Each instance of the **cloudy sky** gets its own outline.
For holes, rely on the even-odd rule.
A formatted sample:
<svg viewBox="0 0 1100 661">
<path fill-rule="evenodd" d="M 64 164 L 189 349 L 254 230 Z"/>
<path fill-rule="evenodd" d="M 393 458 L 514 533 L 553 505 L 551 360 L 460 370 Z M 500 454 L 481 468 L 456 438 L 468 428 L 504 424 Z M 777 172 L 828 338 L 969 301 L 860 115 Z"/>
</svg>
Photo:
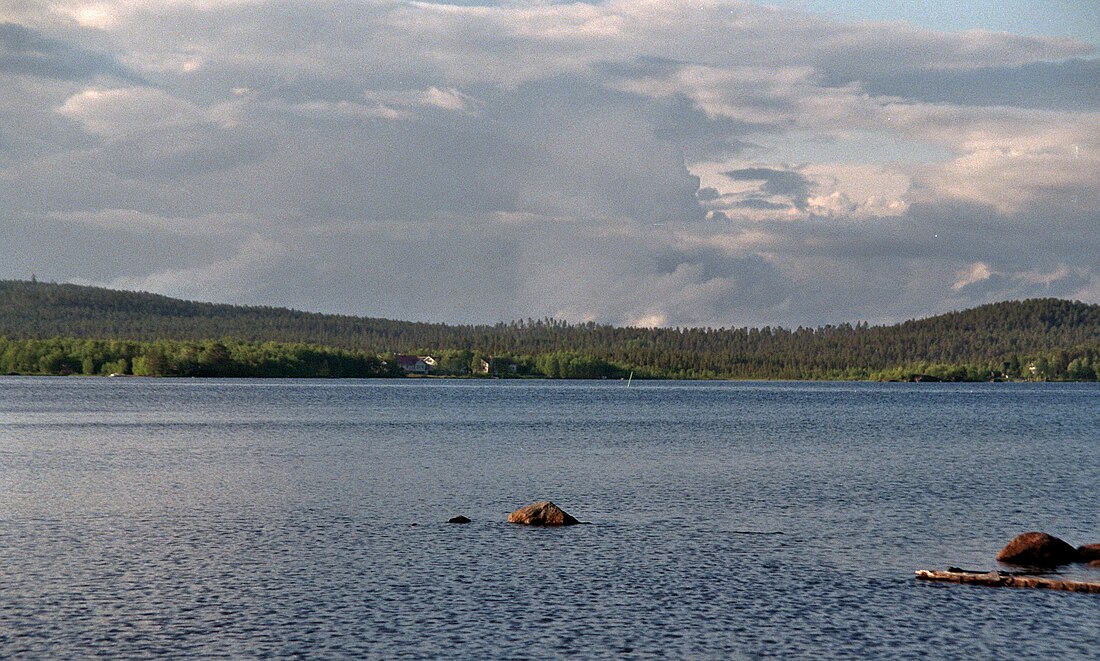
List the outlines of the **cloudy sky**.
<svg viewBox="0 0 1100 661">
<path fill-rule="evenodd" d="M 798 326 L 851 321 L 890 322 L 1001 300 L 1050 295 L 1100 303 L 1100 17 L 1092 3 L 1009 0 L 937 2 L 821 0 L 609 0 L 597 2 L 418 2 L 379 0 L 5 0 L 0 6 L 0 278 L 54 280 L 156 292 L 185 298 L 416 320 L 486 322 L 543 316 L 623 325 Z"/>
</svg>

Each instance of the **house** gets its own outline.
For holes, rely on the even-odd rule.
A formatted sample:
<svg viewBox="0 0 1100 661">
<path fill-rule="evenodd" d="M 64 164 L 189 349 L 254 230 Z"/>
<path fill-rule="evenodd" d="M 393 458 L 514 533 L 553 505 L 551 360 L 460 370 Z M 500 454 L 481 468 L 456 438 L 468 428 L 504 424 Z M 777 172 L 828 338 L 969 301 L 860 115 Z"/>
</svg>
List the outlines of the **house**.
<svg viewBox="0 0 1100 661">
<path fill-rule="evenodd" d="M 428 358 L 433 361 L 431 366 L 424 359 L 425 357 L 406 355 L 396 355 L 396 363 L 404 372 L 414 374 L 427 374 L 435 363 L 434 359 Z"/>
<path fill-rule="evenodd" d="M 518 373 L 518 365 L 498 358 L 489 357 L 488 359 L 478 359 L 475 364 L 477 373 L 488 374 L 500 374 L 506 371 L 512 374 Z"/>
</svg>

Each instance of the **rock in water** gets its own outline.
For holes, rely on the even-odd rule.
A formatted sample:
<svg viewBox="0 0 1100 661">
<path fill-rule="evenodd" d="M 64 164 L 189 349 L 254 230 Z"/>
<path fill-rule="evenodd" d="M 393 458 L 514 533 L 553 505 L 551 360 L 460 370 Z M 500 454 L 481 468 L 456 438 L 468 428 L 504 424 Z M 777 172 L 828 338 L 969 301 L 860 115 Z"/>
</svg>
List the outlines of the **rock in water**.
<svg viewBox="0 0 1100 661">
<path fill-rule="evenodd" d="M 449 519 L 447 523 L 457 524 L 461 524 L 470 523 L 472 520 L 462 515 L 458 515 Z"/>
<path fill-rule="evenodd" d="M 1016 565 L 1038 567 L 1052 567 L 1079 561 L 1078 551 L 1066 542 L 1051 535 L 1040 532 L 1028 532 L 1017 536 L 1006 545 L 996 557 L 997 561 Z"/>
<path fill-rule="evenodd" d="M 1100 562 L 1100 543 L 1095 543 L 1079 546 L 1077 550 L 1079 557 L 1079 561 L 1089 563 Z"/>
<path fill-rule="evenodd" d="M 558 526 L 579 524 L 579 521 L 550 501 L 539 501 L 510 513 L 508 520 L 511 523 L 542 526 Z"/>
</svg>

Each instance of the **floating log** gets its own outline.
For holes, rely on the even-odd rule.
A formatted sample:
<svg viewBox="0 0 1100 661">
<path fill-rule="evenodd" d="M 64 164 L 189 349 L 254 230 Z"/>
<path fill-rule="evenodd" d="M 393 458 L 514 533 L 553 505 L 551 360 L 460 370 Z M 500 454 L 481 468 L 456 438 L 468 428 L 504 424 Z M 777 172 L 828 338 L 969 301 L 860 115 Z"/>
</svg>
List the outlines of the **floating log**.
<svg viewBox="0 0 1100 661">
<path fill-rule="evenodd" d="M 1092 582 L 1056 579 L 1041 576 L 1000 571 L 977 572 L 952 568 L 946 571 L 928 570 L 919 570 L 915 572 L 917 579 L 932 581 L 963 583 L 999 587 L 1036 588 L 1100 594 L 1100 582 Z"/>
</svg>

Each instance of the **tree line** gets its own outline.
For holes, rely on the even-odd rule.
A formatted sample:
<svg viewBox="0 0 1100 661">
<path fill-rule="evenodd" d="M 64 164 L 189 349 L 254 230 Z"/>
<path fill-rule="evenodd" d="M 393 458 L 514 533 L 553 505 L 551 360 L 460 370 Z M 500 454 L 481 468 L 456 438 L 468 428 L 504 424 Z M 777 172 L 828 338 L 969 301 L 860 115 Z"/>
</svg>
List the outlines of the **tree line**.
<svg viewBox="0 0 1100 661">
<path fill-rule="evenodd" d="M 232 339 L 197 341 L 161 340 L 150 342 L 72 338 L 20 339 L 0 337 L 0 375 L 107 375 L 217 377 L 369 378 L 404 376 L 392 353 L 381 355 L 310 344 L 265 342 L 245 342 Z M 775 369 L 747 362 L 740 371 L 674 370 L 662 366 L 621 363 L 575 351 L 561 350 L 532 355 L 507 353 L 483 358 L 481 354 L 468 350 L 445 350 L 434 352 L 437 363 L 433 373 L 445 376 L 480 376 L 479 363 L 484 360 L 489 366 L 485 376 L 587 379 L 644 378 L 665 379 L 753 379 L 925 381 L 1054 380 L 1096 381 L 1100 364 L 1100 346 L 1075 352 L 1060 351 L 1024 356 L 1014 355 L 1007 361 L 963 364 L 918 362 L 881 369 L 855 366 L 818 370 L 788 366 Z"/>
<path fill-rule="evenodd" d="M 480 360 L 489 361 L 491 375 L 566 378 L 642 378 L 851 379 L 912 380 L 1095 379 L 1100 351 L 1100 306 L 1053 298 L 997 303 L 889 326 L 871 326 L 865 323 L 830 325 L 813 328 L 624 328 L 592 323 L 572 324 L 550 318 L 520 320 L 492 325 L 447 325 L 311 313 L 280 308 L 235 306 L 185 301 L 147 293 L 21 281 L 0 281 L 0 335 L 12 342 L 61 338 L 160 345 L 175 358 L 171 374 L 206 375 L 210 363 L 198 360 L 214 337 L 226 348 L 249 346 L 287 347 L 280 352 L 314 351 L 317 356 L 287 361 L 285 370 L 300 375 L 307 365 L 341 374 L 341 361 L 374 359 L 391 371 L 394 354 L 433 355 L 441 374 L 475 373 Z M 233 375 L 273 372 L 262 360 L 249 357 L 237 362 Z M 83 356 L 78 367 L 69 359 L 62 369 L 85 374 Z M 25 373 L 25 368 L 0 367 L 0 371 Z M 98 374 L 104 361 L 91 360 Z"/>
<path fill-rule="evenodd" d="M 401 372 L 396 366 L 375 355 L 316 345 L 267 342 L 259 343 L 231 340 L 185 341 L 163 340 L 148 342 L 70 338 L 16 339 L 0 337 L 0 373 L 28 375 L 109 375 L 213 377 L 258 377 L 338 378 L 399 376 Z"/>
</svg>

